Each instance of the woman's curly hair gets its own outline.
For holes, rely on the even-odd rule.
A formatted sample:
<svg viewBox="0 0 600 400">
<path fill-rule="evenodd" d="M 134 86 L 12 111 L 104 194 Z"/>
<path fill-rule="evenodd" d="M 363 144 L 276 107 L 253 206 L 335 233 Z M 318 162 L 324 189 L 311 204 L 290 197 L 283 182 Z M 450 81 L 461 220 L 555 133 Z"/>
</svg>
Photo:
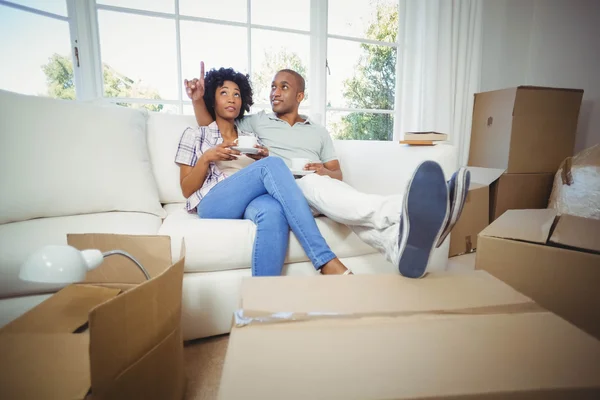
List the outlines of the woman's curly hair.
<svg viewBox="0 0 600 400">
<path fill-rule="evenodd" d="M 231 81 L 237 84 L 240 90 L 240 95 L 242 102 L 242 106 L 239 114 L 236 120 L 241 119 L 244 115 L 245 112 L 249 112 L 250 108 L 253 104 L 253 90 L 248 76 L 236 71 L 231 68 L 221 68 L 217 70 L 213 69 L 206 74 L 205 81 L 205 92 L 203 97 L 207 110 L 215 121 L 216 117 L 214 109 L 216 90 L 223 85 L 225 81 Z"/>
</svg>

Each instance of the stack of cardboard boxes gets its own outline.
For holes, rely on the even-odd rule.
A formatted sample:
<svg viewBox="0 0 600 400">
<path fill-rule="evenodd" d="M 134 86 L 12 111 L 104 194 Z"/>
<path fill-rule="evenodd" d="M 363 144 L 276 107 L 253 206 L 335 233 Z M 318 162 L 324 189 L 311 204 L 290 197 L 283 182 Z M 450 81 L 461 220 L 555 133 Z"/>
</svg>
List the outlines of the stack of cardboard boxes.
<svg viewBox="0 0 600 400">
<path fill-rule="evenodd" d="M 506 211 L 512 209 L 535 209 L 546 208 L 552 189 L 553 178 L 562 161 L 573 154 L 578 118 L 584 90 L 521 86 L 514 88 L 475 94 L 470 149 L 468 162 L 471 172 L 471 186 L 463 214 L 451 236 L 450 256 L 468 253 L 477 248 L 477 235 L 488 225 Z"/>
</svg>

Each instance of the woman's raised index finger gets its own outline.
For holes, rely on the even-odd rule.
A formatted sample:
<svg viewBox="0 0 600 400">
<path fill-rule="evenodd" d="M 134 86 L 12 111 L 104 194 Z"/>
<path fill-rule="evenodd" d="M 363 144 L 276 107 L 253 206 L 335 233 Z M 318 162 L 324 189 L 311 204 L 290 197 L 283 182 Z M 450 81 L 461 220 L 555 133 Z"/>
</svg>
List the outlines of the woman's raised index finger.
<svg viewBox="0 0 600 400">
<path fill-rule="evenodd" d="M 200 63 L 200 79 L 204 79 L 205 72 L 205 68 L 204 63 L 202 60 Z"/>
</svg>

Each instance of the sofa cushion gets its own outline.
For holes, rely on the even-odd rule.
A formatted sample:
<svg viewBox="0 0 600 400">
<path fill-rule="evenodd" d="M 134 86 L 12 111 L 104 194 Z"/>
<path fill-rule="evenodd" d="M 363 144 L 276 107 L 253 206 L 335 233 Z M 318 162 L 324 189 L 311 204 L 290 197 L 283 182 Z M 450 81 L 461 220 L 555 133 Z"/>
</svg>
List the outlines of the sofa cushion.
<svg viewBox="0 0 600 400">
<path fill-rule="evenodd" d="M 335 140 L 334 144 L 341 166 L 344 181 L 356 189 L 366 193 L 385 195 L 391 195 L 404 192 L 406 187 L 418 165 L 426 160 L 433 160 L 439 163 L 448 180 L 457 167 L 457 152 L 455 146 L 447 144 L 440 144 L 433 146 L 413 146 L 400 144 L 390 141 Z"/>
<path fill-rule="evenodd" d="M 146 140 L 146 112 L 114 105 L 106 106 L 17 94 L 0 90 L 0 208 L 0 223 L 26 220 L 38 217 L 49 217 L 113 211 L 131 211 L 151 213 L 160 217 L 163 213 L 152 171 Z"/>
<path fill-rule="evenodd" d="M 200 219 L 197 215 L 188 213 L 184 208 L 184 204 L 171 204 L 164 207 L 168 215 L 159 230 L 159 234 L 171 236 L 172 252 L 174 256 L 180 253 L 181 238 L 185 239 L 186 253 L 185 272 L 202 272 L 249 268 L 256 228 L 253 222 L 246 220 L 234 220 Z M 318 228 L 332 250 L 339 257 L 352 257 L 376 252 L 376 250 L 364 243 L 347 227 L 337 223 L 325 217 L 317 217 L 316 221 Z M 293 263 L 309 260 L 294 234 L 291 233 L 288 251 L 285 263 Z"/>
<path fill-rule="evenodd" d="M 193 126 L 197 126 L 194 116 L 184 115 L 173 115 L 150 112 L 149 114 L 147 131 L 148 145 L 154 174 L 158 188 L 160 201 L 164 204 L 185 202 L 179 183 L 179 168 L 174 161 L 180 139 L 183 132 L 187 127 Z"/>
<path fill-rule="evenodd" d="M 22 262 L 33 252 L 45 245 L 54 244 L 67 244 L 66 235 L 70 233 L 101 233 L 155 235 L 158 231 L 161 221 L 160 217 L 145 213 L 112 212 L 104 213 L 62 217 L 45 218 L 0 225 L 0 297 L 38 293 L 57 290 L 59 286 L 28 283 L 19 280 L 18 273 Z"/>
</svg>

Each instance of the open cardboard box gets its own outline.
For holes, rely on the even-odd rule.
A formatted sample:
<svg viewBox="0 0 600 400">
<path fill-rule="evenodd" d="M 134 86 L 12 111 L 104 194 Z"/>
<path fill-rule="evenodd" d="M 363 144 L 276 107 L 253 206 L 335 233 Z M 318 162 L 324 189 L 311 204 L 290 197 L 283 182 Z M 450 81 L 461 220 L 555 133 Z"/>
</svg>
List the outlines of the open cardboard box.
<svg viewBox="0 0 600 400">
<path fill-rule="evenodd" d="M 172 265 L 170 238 L 165 236 L 135 236 L 104 234 L 68 235 L 68 244 L 81 250 L 91 248 L 107 251 L 118 249 L 128 252 L 142 264 L 152 278 L 147 282 L 142 273 L 129 259 L 119 256 L 107 257 L 100 267 L 88 273 L 85 283 L 69 285 L 0 330 L 0 398 L 7 399 L 156 399 L 182 399 L 185 388 L 183 365 L 183 345 L 180 326 L 184 258 Z"/>
<path fill-rule="evenodd" d="M 467 167 L 471 173 L 471 184 L 461 216 L 452 232 L 449 257 L 471 252 L 477 248 L 477 236 L 487 226 L 505 212 L 512 209 L 525 209 L 546 208 L 552 189 L 554 174 L 541 173 L 537 174 L 508 174 L 502 169 L 473 167 Z"/>
<path fill-rule="evenodd" d="M 565 158 L 573 155 L 577 124 L 583 94 L 583 90 L 527 86 L 484 92 L 475 94 L 468 165 L 472 175 L 472 184 L 463 213 L 451 235 L 449 257 L 471 252 L 477 248 L 477 236 L 481 230 L 508 210 L 546 208 L 552 189 L 554 175 Z M 485 216 L 483 210 L 487 206 L 490 216 Z"/>
<path fill-rule="evenodd" d="M 219 394 L 220 399 L 476 399 L 515 399 L 600 398 L 600 342 L 559 317 L 543 309 L 526 297 L 484 271 L 457 274 L 435 274 L 420 280 L 411 280 L 395 275 L 254 278 L 243 280 L 241 291 L 241 308 L 236 314 L 225 361 Z"/>
<path fill-rule="evenodd" d="M 568 215 L 557 216 L 556 209 L 541 209 L 539 210 L 514 210 L 508 211 L 479 234 L 479 246 L 476 257 L 476 269 L 485 270 L 531 298 L 542 306 L 559 315 L 600 339 L 600 221 Z"/>
</svg>

